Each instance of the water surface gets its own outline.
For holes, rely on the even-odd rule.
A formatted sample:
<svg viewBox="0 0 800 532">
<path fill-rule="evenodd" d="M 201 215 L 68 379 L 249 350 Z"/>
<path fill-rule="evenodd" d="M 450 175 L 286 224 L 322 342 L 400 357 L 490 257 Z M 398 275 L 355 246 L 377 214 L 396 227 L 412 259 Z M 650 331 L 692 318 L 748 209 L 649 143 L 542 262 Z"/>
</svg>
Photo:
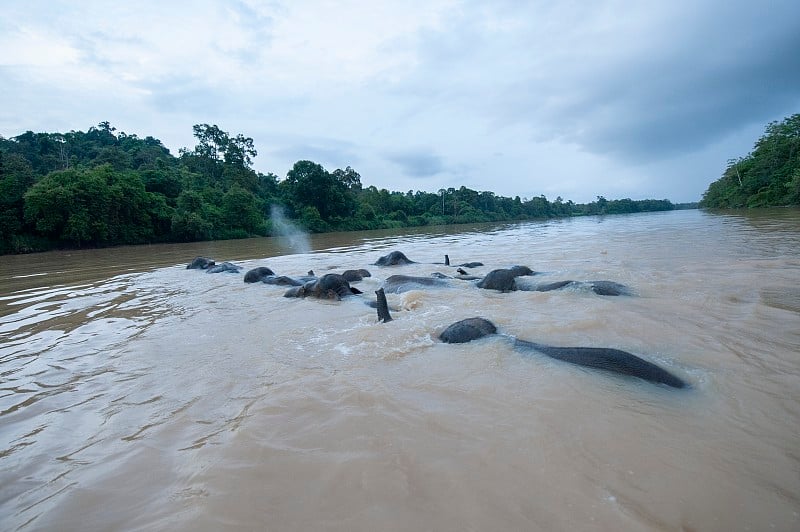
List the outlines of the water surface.
<svg viewBox="0 0 800 532">
<path fill-rule="evenodd" d="M 800 212 L 783 210 L 744 215 L 690 211 L 516 224 L 314 236 L 310 253 L 287 254 L 280 241 L 271 239 L 65 252 L 0 257 L 0 527 L 4 530 L 655 530 L 798 530 L 800 519 Z M 451 289 L 389 294 L 394 320 L 383 325 L 366 302 L 389 274 L 454 273 L 441 263 L 446 252 L 454 263 L 481 261 L 477 274 L 516 263 L 533 267 L 541 281 L 608 279 L 631 286 L 634 297 L 600 297 L 585 289 L 501 294 L 456 281 Z M 690 390 L 678 390 L 515 352 L 501 336 L 463 345 L 441 345 L 435 336 L 454 320 L 475 316 L 490 318 L 503 333 L 549 344 L 612 347 L 636 353 L 691 382 Z M 289 276 L 367 267 L 374 275 L 357 285 L 365 295 L 339 302 L 282 298 L 283 287 L 243 284 L 241 275 L 209 274 L 184 268 L 196 254 L 236 262 L 246 269 L 264 265 Z M 419 264 L 392 268 L 369 267 L 380 255 L 399 249 Z"/>
</svg>

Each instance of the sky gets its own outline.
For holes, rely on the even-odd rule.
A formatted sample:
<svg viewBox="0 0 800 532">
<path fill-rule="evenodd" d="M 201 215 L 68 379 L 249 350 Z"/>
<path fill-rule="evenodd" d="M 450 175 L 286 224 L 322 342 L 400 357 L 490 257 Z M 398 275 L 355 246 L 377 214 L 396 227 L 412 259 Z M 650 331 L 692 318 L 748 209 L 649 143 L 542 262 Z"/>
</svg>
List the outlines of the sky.
<svg viewBox="0 0 800 532">
<path fill-rule="evenodd" d="M 360 173 L 363 185 L 400 191 L 466 187 L 512 197 L 544 196 L 585 203 L 598 197 L 698 201 L 709 184 L 720 177 L 728 160 L 748 154 L 768 123 L 800 112 L 800 0 L 698 0 L 490 1 L 419 0 L 389 1 L 266 0 L 119 1 L 1 0 L 0 5 L 0 136 L 11 138 L 23 133 L 85 131 L 105 120 L 124 133 L 159 138 L 172 153 L 196 146 L 192 125 L 215 124 L 228 133 L 253 138 L 258 153 L 253 168 L 283 178 L 297 160 L 313 160 L 330 171 L 350 166 Z"/>
</svg>

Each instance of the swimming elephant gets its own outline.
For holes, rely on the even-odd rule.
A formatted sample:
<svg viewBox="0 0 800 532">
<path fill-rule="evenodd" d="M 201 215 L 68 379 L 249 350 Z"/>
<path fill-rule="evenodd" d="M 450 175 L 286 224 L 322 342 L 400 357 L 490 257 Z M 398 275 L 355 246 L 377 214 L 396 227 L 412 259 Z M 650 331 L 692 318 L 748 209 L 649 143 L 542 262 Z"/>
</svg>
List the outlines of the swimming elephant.
<svg viewBox="0 0 800 532">
<path fill-rule="evenodd" d="M 274 275 L 264 277 L 261 281 L 262 283 L 270 285 L 287 286 L 302 286 L 308 282 L 316 280 L 316 278 L 311 278 L 303 277 L 298 279 L 286 276 L 278 276 Z"/>
<path fill-rule="evenodd" d="M 469 262 L 467 263 L 463 263 L 456 266 L 457 267 L 475 268 L 476 267 L 483 266 L 483 263 L 479 262 Z M 445 260 L 444 265 L 449 266 L 451 265 L 449 255 L 445 254 Z"/>
<path fill-rule="evenodd" d="M 440 340 L 446 343 L 466 343 L 497 332 L 496 326 L 487 319 L 477 317 L 475 318 L 468 318 L 454 323 L 447 327 L 439 336 Z"/>
<path fill-rule="evenodd" d="M 415 290 L 429 288 L 445 288 L 450 286 L 449 282 L 444 278 L 438 277 L 428 277 L 401 275 L 392 275 L 385 280 L 382 287 L 386 293 L 400 293 L 407 292 L 411 290 Z"/>
<path fill-rule="evenodd" d="M 556 282 L 538 285 L 532 288 L 523 287 L 522 290 L 529 290 L 543 292 L 561 289 L 570 286 L 575 286 L 577 287 L 586 286 L 598 295 L 609 296 L 631 295 L 631 291 L 627 286 L 611 281 L 594 281 L 582 282 L 570 280 Z"/>
<path fill-rule="evenodd" d="M 355 270 L 345 270 L 341 275 L 349 282 L 357 282 L 361 280 L 366 277 L 371 277 L 371 273 L 365 269 L 359 269 Z"/>
<path fill-rule="evenodd" d="M 274 276 L 275 274 L 270 268 L 262 266 L 263 267 L 257 267 L 248 271 L 244 277 L 244 283 L 253 283 L 260 282 L 266 277 L 270 276 Z"/>
<path fill-rule="evenodd" d="M 640 378 L 650 382 L 665 384 L 676 389 L 688 386 L 683 380 L 654 364 L 625 351 L 609 348 L 583 347 L 558 347 L 517 339 L 510 336 L 516 349 L 527 352 L 534 351 L 558 360 L 582 366 Z M 446 343 L 464 343 L 497 333 L 497 328 L 493 323 L 484 318 L 477 317 L 463 320 L 452 324 L 443 331 L 438 338 Z"/>
<path fill-rule="evenodd" d="M 309 281 L 301 286 L 297 286 L 290 289 L 284 294 L 284 297 L 315 297 L 323 299 L 333 299 L 338 300 L 344 297 L 355 294 L 361 294 L 361 291 L 349 285 L 348 281 L 341 274 L 326 274 L 318 279 Z"/>
<path fill-rule="evenodd" d="M 624 285 L 611 281 L 602 280 L 583 282 L 567 280 L 530 286 L 518 281 L 517 277 L 537 275 L 528 266 L 513 266 L 509 268 L 493 270 L 489 273 L 476 284 L 479 288 L 498 290 L 504 292 L 519 290 L 524 291 L 536 291 L 543 292 L 561 289 L 570 286 L 586 286 L 598 295 L 608 296 L 631 295 L 630 289 Z M 468 280 L 472 278 L 461 269 L 459 279 Z"/>
<path fill-rule="evenodd" d="M 188 266 L 187 264 L 187 269 L 203 269 L 205 270 L 215 265 L 215 260 L 204 257 L 199 256 L 192 260 L 192 261 Z"/>
<path fill-rule="evenodd" d="M 479 288 L 499 290 L 505 292 L 518 289 L 515 279 L 520 276 L 526 276 L 535 275 L 535 272 L 526 266 L 513 266 L 509 268 L 492 270 L 482 279 L 476 284 Z"/>
<path fill-rule="evenodd" d="M 222 262 L 224 263 L 216 264 L 211 266 L 206 269 L 206 273 L 212 274 L 213 273 L 239 273 L 242 267 L 233 264 L 229 262 Z"/>
<path fill-rule="evenodd" d="M 611 281 L 602 281 L 589 281 L 592 291 L 599 295 L 609 296 L 628 295 L 632 294 L 627 286 Z"/>
<path fill-rule="evenodd" d="M 384 256 L 379 258 L 374 264 L 378 266 L 388 266 L 401 265 L 414 264 L 415 262 L 407 258 L 402 252 L 398 251 L 394 251 Z"/>
</svg>

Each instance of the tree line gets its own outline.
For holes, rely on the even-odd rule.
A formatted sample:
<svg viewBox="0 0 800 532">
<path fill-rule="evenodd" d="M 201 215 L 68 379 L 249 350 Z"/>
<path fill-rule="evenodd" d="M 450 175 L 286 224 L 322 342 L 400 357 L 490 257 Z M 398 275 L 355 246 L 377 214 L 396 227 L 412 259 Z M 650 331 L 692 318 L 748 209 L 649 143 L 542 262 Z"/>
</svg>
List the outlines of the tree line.
<svg viewBox="0 0 800 532">
<path fill-rule="evenodd" d="M 544 195 L 528 199 L 501 197 L 489 191 L 476 191 L 465 187 L 441 189 L 436 192 L 413 191 L 399 192 L 363 185 L 359 173 L 349 166 L 330 172 L 314 161 L 298 160 L 281 180 L 274 174 L 254 171 L 253 160 L 257 155 L 253 139 L 240 134 L 234 136 L 214 125 L 198 124 L 192 128 L 198 144 L 192 149 L 182 148 L 176 158 L 158 139 L 119 132 L 106 121 L 94 128 L 66 133 L 27 133 L 8 139 L 0 137 L 0 253 L 20 253 L 59 248 L 94 247 L 162 242 L 182 242 L 272 235 L 270 208 L 278 204 L 292 221 L 310 232 L 320 232 L 531 219 L 668 210 L 677 207 L 667 200 L 608 200 L 601 196 L 591 203 L 579 204 L 558 198 L 550 202 Z"/>
<path fill-rule="evenodd" d="M 779 122 L 775 121 L 767 125 L 764 133 L 755 144 L 752 152 L 743 157 L 728 160 L 727 165 L 721 177 L 710 185 L 703 196 L 699 206 L 713 208 L 732 208 L 800 205 L 800 114 L 795 114 Z"/>
</svg>

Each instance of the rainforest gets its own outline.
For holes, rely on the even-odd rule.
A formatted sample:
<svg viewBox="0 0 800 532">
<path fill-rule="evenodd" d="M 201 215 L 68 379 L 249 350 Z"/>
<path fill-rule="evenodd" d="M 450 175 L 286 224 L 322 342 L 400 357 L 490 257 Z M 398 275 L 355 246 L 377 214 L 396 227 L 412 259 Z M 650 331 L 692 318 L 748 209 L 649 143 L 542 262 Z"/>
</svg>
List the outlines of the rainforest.
<svg viewBox="0 0 800 532">
<path fill-rule="evenodd" d="M 728 160 L 726 169 L 721 177 L 711 184 L 703 196 L 700 206 L 711 208 L 749 208 L 800 205 L 800 114 L 795 114 L 780 121 L 772 122 L 766 126 L 764 135 L 756 141 L 752 152 L 743 157 Z"/>
<path fill-rule="evenodd" d="M 176 157 L 157 138 L 119 132 L 107 121 L 87 130 L 64 133 L 26 133 L 7 139 L 0 136 L 0 254 L 21 253 L 58 249 L 241 238 L 275 234 L 270 214 L 278 208 L 287 218 L 310 233 L 499 221 L 670 210 L 694 205 L 675 205 L 668 200 L 597 199 L 584 205 L 558 197 L 551 202 L 543 195 L 534 198 L 506 197 L 465 187 L 425 191 L 398 192 L 364 185 L 360 174 L 349 166 L 331 171 L 310 160 L 298 160 L 283 178 L 254 170 L 253 159 L 258 155 L 252 138 L 226 132 L 216 125 L 198 124 L 192 127 L 197 143 L 193 149 L 182 148 Z"/>
</svg>

